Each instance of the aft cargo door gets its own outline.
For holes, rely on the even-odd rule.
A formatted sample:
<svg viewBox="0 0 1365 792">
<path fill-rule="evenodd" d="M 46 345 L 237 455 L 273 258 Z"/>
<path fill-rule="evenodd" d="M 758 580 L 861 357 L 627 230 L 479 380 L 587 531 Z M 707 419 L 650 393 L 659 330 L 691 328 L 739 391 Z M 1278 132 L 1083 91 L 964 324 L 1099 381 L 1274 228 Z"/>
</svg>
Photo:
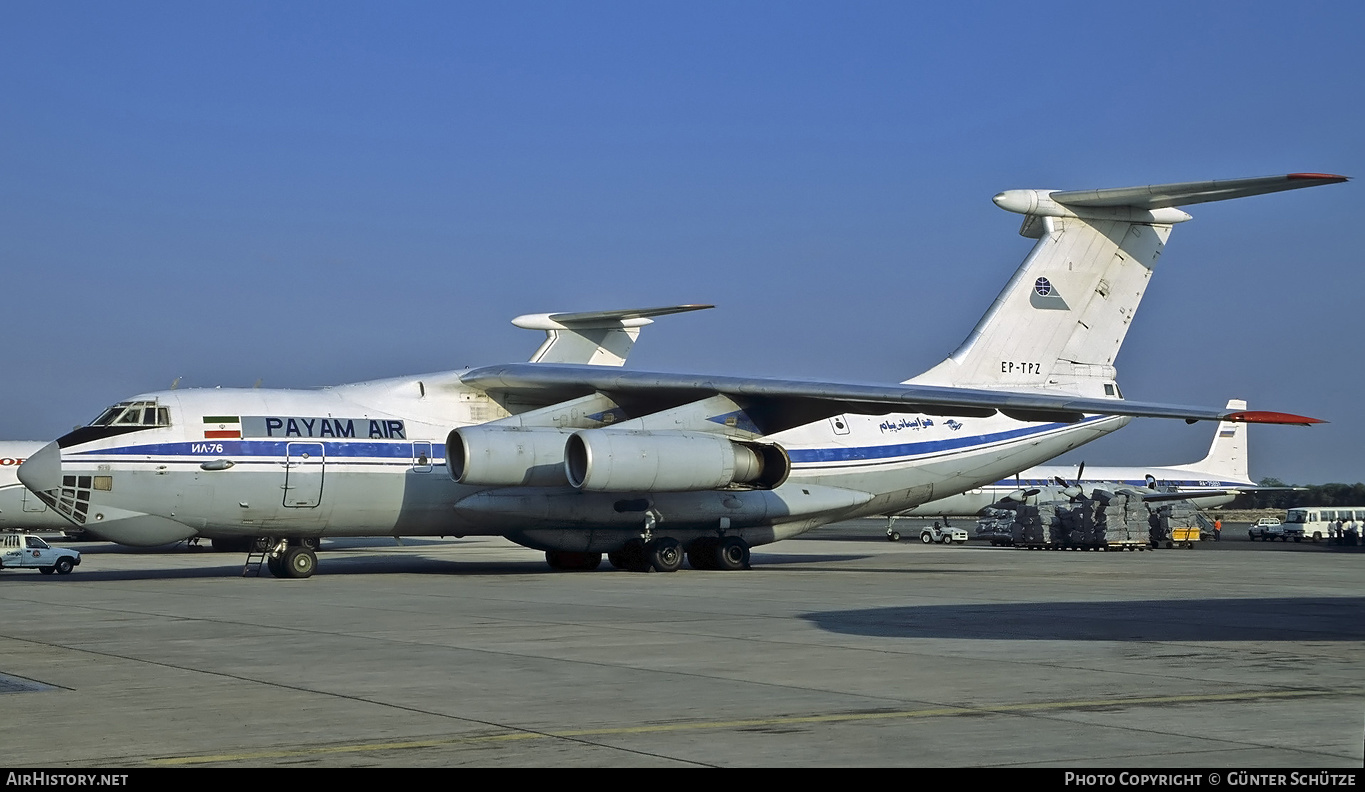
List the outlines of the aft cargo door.
<svg viewBox="0 0 1365 792">
<path fill-rule="evenodd" d="M 321 500 L 325 469 L 324 446 L 320 443 L 297 442 L 287 444 L 287 457 L 285 473 L 283 506 L 294 508 L 306 508 L 317 507 Z"/>
</svg>

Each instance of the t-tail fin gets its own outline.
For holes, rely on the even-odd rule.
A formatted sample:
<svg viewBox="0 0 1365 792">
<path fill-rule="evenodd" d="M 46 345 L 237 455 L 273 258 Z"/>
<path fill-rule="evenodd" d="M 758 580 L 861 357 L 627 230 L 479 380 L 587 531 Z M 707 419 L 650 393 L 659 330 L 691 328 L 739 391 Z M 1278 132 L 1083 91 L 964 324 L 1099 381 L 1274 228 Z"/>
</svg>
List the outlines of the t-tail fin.
<svg viewBox="0 0 1365 792">
<path fill-rule="evenodd" d="M 1020 234 L 1039 241 L 962 345 L 944 361 L 909 383 L 1011 389 L 1049 388 L 1091 397 L 1119 397 L 1114 362 L 1174 224 L 1190 219 L 1178 206 L 1346 181 L 1345 177 L 1323 174 L 1293 174 L 1281 176 L 1081 191 L 1009 190 L 992 199 L 1001 208 L 1025 215 Z"/>
<path fill-rule="evenodd" d="M 1220 481 L 1250 482 L 1248 467 L 1247 423 L 1223 421 L 1219 424 L 1208 453 L 1204 459 L 1188 466 L 1196 471 L 1216 477 Z M 1242 400 L 1234 399 L 1227 402 L 1228 410 L 1245 411 L 1248 404 Z"/>
<path fill-rule="evenodd" d="M 674 306 L 576 313 L 530 314 L 516 317 L 511 321 L 515 326 L 546 331 L 547 339 L 529 360 L 534 363 L 558 363 L 621 366 L 625 363 L 642 327 L 653 322 L 650 317 L 713 308 L 712 305 L 690 304 Z"/>
</svg>

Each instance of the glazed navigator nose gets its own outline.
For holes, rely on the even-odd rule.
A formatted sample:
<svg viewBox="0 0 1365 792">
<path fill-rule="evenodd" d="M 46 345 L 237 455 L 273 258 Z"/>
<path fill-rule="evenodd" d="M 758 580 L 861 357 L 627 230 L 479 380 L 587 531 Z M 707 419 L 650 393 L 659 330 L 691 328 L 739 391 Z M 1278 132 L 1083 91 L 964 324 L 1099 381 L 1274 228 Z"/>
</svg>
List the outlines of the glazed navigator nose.
<svg viewBox="0 0 1365 792">
<path fill-rule="evenodd" d="M 61 449 L 55 441 L 44 446 L 24 461 L 17 470 L 17 477 L 27 488 L 36 493 L 41 493 L 60 489 L 62 480 Z"/>
</svg>

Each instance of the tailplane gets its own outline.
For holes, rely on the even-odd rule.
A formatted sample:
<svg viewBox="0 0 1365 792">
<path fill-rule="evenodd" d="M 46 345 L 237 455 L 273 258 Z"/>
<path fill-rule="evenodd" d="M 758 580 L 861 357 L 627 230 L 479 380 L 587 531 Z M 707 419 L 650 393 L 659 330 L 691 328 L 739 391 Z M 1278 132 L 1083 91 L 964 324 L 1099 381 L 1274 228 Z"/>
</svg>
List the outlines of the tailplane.
<svg viewBox="0 0 1365 792">
<path fill-rule="evenodd" d="M 518 327 L 546 331 L 547 338 L 530 359 L 534 363 L 555 363 L 621 366 L 625 363 L 642 327 L 652 323 L 651 317 L 707 309 L 713 305 L 690 304 L 663 307 L 576 313 L 530 314 L 516 317 L 511 322 Z"/>
<path fill-rule="evenodd" d="M 908 383 L 1008 389 L 1047 388 L 1086 396 L 1119 398 L 1114 362 L 1174 224 L 1191 219 L 1179 206 L 1347 181 L 1345 177 L 1323 174 L 1292 174 L 1283 176 L 1080 191 L 1008 190 L 992 199 L 1000 208 L 1025 215 L 1019 234 L 1039 241 L 962 345 L 943 362 Z"/>
</svg>

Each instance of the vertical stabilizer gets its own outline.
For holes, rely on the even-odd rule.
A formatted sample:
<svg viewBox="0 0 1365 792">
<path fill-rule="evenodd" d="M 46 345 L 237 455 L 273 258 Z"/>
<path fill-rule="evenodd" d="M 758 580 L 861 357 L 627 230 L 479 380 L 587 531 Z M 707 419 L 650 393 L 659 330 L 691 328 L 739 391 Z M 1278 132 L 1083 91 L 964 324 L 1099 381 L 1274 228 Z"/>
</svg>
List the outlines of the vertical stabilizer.
<svg viewBox="0 0 1365 792">
<path fill-rule="evenodd" d="M 1251 483 L 1248 468 L 1248 459 L 1247 424 L 1239 422 L 1221 421 L 1219 425 L 1207 455 L 1204 459 L 1189 466 L 1199 472 L 1215 476 L 1221 481 L 1232 481 Z M 1232 399 L 1227 404 L 1228 409 L 1241 411 L 1246 410 L 1247 404 L 1244 400 Z"/>
<path fill-rule="evenodd" d="M 919 384 L 1008 389 L 1047 388 L 1086 396 L 1119 398 L 1114 363 L 1174 224 L 1191 219 L 1179 206 L 1347 181 L 1344 177 L 1327 174 L 1292 174 L 1283 176 L 1080 191 L 1008 190 L 993 198 L 999 207 L 1025 216 L 1019 233 L 1039 241 L 962 345 L 942 363 L 908 382 Z"/>
<path fill-rule="evenodd" d="M 1039 236 L 1037 244 L 963 344 L 946 360 L 912 382 L 955 386 L 1016 389 L 1046 387 L 1089 396 L 1116 396 L 1114 362 L 1169 235 L 1172 225 L 1075 218 L 1029 217 L 1020 233 Z"/>
</svg>

